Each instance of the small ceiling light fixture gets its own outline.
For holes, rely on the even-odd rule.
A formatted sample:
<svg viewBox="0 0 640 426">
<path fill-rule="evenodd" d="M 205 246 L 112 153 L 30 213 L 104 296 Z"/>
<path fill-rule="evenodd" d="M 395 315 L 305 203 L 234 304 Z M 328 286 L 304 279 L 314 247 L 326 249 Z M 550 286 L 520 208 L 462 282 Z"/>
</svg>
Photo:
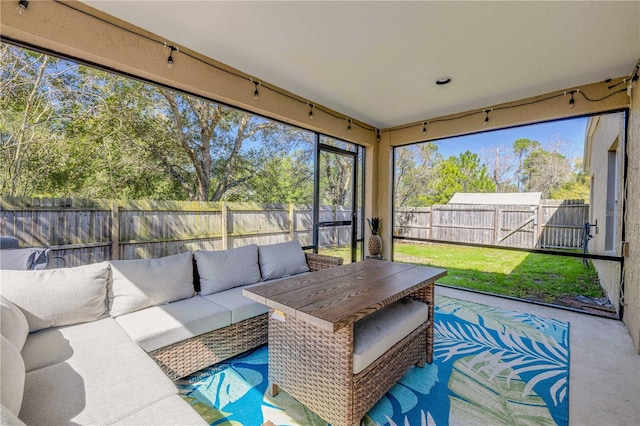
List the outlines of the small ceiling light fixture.
<svg viewBox="0 0 640 426">
<path fill-rule="evenodd" d="M 258 100 L 259 98 L 259 92 L 258 88 L 261 84 L 261 82 L 256 80 L 250 79 L 250 80 L 254 85 L 254 100 Z"/>
<path fill-rule="evenodd" d="M 347 124 L 347 132 L 351 133 L 352 125 L 351 127 L 352 120 L 350 118 L 346 118 Z"/>
<path fill-rule="evenodd" d="M 307 105 L 308 103 L 310 109 L 308 115 L 310 120 L 313 120 L 314 116 L 313 112 L 314 104 L 307 102 Z"/>
<path fill-rule="evenodd" d="M 452 82 L 452 78 L 448 76 L 444 76 L 435 80 L 434 83 L 439 86 L 443 86 L 448 84 Z"/>
<path fill-rule="evenodd" d="M 173 53 L 175 52 L 179 52 L 179 50 L 177 47 L 169 45 L 165 42 L 164 45 L 170 49 L 169 57 L 168 55 L 167 62 L 167 66 L 169 69 L 173 68 L 174 61 L 173 57 Z"/>
<path fill-rule="evenodd" d="M 22 15 L 26 10 L 28 8 L 29 2 L 28 0 L 19 0 L 16 9 L 18 13 L 18 14 Z"/>
<path fill-rule="evenodd" d="M 377 142 L 380 142 L 381 138 L 381 134 L 379 129 L 375 129 L 376 131 L 376 138 Z"/>
<path fill-rule="evenodd" d="M 571 96 L 570 100 L 569 101 L 569 108 L 573 108 L 575 104 L 574 93 L 579 93 L 579 89 L 577 89 L 577 90 L 569 92 Z"/>
<path fill-rule="evenodd" d="M 493 111 L 493 108 L 482 111 L 485 113 L 484 126 L 487 126 L 489 122 L 489 112 Z"/>
</svg>

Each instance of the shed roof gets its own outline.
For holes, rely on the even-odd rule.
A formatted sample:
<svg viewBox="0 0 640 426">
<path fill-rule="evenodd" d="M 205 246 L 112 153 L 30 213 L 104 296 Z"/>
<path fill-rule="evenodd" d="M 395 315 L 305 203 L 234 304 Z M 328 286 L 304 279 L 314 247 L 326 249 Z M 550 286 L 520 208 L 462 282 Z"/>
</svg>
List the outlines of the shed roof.
<svg viewBox="0 0 640 426">
<path fill-rule="evenodd" d="M 542 192 L 523 192 L 521 193 L 455 193 L 450 200 L 448 204 L 472 204 L 495 205 L 536 205 L 540 204 Z"/>
</svg>

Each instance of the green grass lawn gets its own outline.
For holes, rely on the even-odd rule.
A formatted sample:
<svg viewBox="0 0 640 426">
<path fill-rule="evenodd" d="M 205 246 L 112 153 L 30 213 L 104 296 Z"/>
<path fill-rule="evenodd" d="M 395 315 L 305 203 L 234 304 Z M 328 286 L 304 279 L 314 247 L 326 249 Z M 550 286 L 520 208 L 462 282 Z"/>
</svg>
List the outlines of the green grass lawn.
<svg viewBox="0 0 640 426">
<path fill-rule="evenodd" d="M 566 257 L 489 248 L 469 247 L 445 244 L 396 242 L 394 249 L 394 260 L 448 269 L 448 275 L 437 282 L 444 284 L 497 294 L 552 303 L 562 297 L 581 295 L 594 298 L 604 297 L 604 292 L 599 283 L 597 273 L 592 265 L 587 269 L 580 258 Z"/>
</svg>

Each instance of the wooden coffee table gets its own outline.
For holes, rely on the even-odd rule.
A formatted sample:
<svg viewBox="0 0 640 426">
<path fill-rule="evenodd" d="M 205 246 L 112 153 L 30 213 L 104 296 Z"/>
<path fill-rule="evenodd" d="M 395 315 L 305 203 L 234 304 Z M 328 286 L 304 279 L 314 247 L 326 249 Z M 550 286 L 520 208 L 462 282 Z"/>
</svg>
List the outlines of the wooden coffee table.
<svg viewBox="0 0 640 426">
<path fill-rule="evenodd" d="M 244 296 L 269 306 L 269 378 L 273 395 L 277 394 L 279 387 L 335 426 L 357 424 L 364 415 L 414 364 L 423 365 L 425 361 L 431 363 L 433 354 L 434 281 L 446 275 L 446 270 L 378 260 L 364 261 L 319 271 L 246 289 Z M 428 304 L 428 320 L 391 348 L 383 355 L 359 373 L 353 374 L 354 323 L 405 296 Z"/>
</svg>

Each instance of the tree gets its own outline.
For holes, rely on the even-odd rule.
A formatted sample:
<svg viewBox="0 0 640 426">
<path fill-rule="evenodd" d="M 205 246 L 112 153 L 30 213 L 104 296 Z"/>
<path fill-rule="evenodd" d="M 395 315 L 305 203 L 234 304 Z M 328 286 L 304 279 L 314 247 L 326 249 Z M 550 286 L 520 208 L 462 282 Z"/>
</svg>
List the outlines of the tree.
<svg viewBox="0 0 640 426">
<path fill-rule="evenodd" d="M 510 192 L 518 192 L 518 188 L 515 177 L 515 172 L 517 167 L 513 152 L 508 148 L 503 145 L 497 147 L 493 147 L 488 150 L 486 157 L 487 170 L 492 181 L 496 187 L 496 191 L 501 193 Z"/>
<path fill-rule="evenodd" d="M 438 151 L 438 147 L 436 144 L 427 142 L 418 145 L 414 145 L 396 148 L 395 169 L 395 200 L 396 206 L 401 207 L 409 206 L 414 207 L 426 206 L 430 204 L 429 201 L 435 197 L 435 182 L 437 178 L 437 172 L 436 167 L 438 163 L 442 161 L 442 156 Z"/>
<path fill-rule="evenodd" d="M 552 192 L 571 180 L 572 171 L 571 166 L 567 158 L 558 152 L 550 152 L 538 147 L 530 151 L 523 164 L 523 173 L 522 180 L 526 191 L 542 192 L 544 198 L 550 198 Z"/>
<path fill-rule="evenodd" d="M 322 189 L 320 203 L 324 205 L 335 206 L 345 206 L 352 207 L 352 193 L 354 181 L 352 181 L 354 161 L 349 157 L 341 155 L 329 153 L 321 153 L 320 160 L 320 186 Z"/>
<path fill-rule="evenodd" d="M 432 204 L 440 204 L 447 203 L 455 192 L 495 192 L 496 188 L 494 183 L 489 178 L 486 165 L 482 164 L 478 155 L 467 150 L 456 157 L 450 157 L 446 160 L 439 163 L 437 169 L 436 196 L 431 200 Z"/>
<path fill-rule="evenodd" d="M 516 177 L 516 183 L 518 192 L 522 192 L 524 188 L 523 180 L 525 171 L 524 170 L 524 163 L 526 158 L 532 150 L 540 147 L 540 143 L 537 141 L 533 141 L 529 139 L 517 139 L 513 145 L 513 151 L 517 158 L 518 163 L 517 168 L 515 173 Z"/>
<path fill-rule="evenodd" d="M 270 158 L 258 173 L 253 174 L 251 181 L 248 185 L 252 190 L 249 196 L 252 201 L 265 203 L 313 204 L 314 180 L 313 153 L 313 141 L 308 141 L 309 145 L 307 149 L 299 148 L 287 156 Z M 229 196 L 230 201 L 246 200 L 239 199 Z"/>
<path fill-rule="evenodd" d="M 570 179 L 558 188 L 552 189 L 549 195 L 553 199 L 576 199 L 589 200 L 590 194 L 590 181 L 589 174 L 584 171 L 583 165 L 583 161 L 576 161 Z"/>
<path fill-rule="evenodd" d="M 313 141 L 308 132 L 213 102 L 143 82 L 1 43 L 2 55 L 2 97 L 0 101 L 0 194 L 39 196 L 70 196 L 210 200 L 215 201 L 230 198 L 242 200 L 255 199 L 256 176 L 273 174 L 276 158 L 290 157 L 292 161 L 307 161 L 294 154 L 299 147 Z M 289 164 L 291 170 L 300 171 L 309 165 Z M 269 185 L 262 185 L 260 190 L 270 190 Z"/>
</svg>

